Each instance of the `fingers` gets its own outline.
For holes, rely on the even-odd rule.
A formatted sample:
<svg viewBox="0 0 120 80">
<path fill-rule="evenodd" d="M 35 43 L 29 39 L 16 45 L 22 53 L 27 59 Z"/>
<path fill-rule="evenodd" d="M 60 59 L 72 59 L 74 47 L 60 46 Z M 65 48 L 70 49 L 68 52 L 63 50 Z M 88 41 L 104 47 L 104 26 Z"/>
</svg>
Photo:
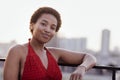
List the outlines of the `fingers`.
<svg viewBox="0 0 120 80">
<path fill-rule="evenodd" d="M 82 76 L 79 74 L 73 74 L 70 76 L 70 80 L 82 80 Z"/>
</svg>

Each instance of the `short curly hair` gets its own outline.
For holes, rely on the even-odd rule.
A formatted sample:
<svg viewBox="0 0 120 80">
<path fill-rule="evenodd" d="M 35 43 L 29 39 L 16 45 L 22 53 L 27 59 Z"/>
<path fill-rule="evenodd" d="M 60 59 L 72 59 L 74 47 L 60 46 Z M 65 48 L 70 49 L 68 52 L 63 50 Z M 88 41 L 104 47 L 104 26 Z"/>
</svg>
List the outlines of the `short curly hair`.
<svg viewBox="0 0 120 80">
<path fill-rule="evenodd" d="M 61 23 L 61 17 L 59 13 L 59 12 L 54 9 L 50 7 L 41 7 L 35 11 L 31 17 L 30 22 L 30 24 L 34 23 L 38 22 L 37 21 L 41 16 L 41 15 L 45 13 L 50 14 L 54 16 L 55 16 L 55 17 L 57 20 L 57 26 L 56 31 L 57 33 L 61 26 L 62 21 Z M 32 33 L 32 30 L 31 31 Z"/>
</svg>

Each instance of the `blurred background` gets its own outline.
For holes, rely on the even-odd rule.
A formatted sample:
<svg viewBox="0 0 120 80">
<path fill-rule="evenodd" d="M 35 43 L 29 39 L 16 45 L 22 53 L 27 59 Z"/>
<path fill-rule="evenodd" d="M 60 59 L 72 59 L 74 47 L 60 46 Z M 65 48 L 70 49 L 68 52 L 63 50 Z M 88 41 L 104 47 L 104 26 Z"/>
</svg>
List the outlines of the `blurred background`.
<svg viewBox="0 0 120 80">
<path fill-rule="evenodd" d="M 97 58 L 97 65 L 114 66 L 115 66 L 119 67 L 120 65 L 119 60 L 120 62 L 120 38 L 119 33 L 120 35 L 120 28 L 119 30 L 120 24 L 120 1 L 118 0 L 66 0 L 5 0 L 1 0 L 0 3 L 0 58 L 6 58 L 9 48 L 17 44 L 22 44 L 28 42 L 28 40 L 31 36 L 31 34 L 29 28 L 29 24 L 30 18 L 34 11 L 40 7 L 45 6 L 53 7 L 55 9 L 60 12 L 62 20 L 62 25 L 59 32 L 55 35 L 55 36 L 46 46 L 56 47 L 61 48 L 68 49 L 74 51 L 86 52 L 93 55 Z M 92 70 L 88 71 L 84 77 L 84 80 L 111 80 L 111 75 L 110 71 L 102 70 L 90 69 Z M 69 80 L 70 72 L 74 71 L 75 67 L 66 67 L 60 66 L 61 69 L 63 73 L 63 80 Z M 2 80 L 3 62 L 0 62 L 0 80 Z M 117 80 L 120 80 L 120 74 L 118 71 L 117 74 Z"/>
</svg>

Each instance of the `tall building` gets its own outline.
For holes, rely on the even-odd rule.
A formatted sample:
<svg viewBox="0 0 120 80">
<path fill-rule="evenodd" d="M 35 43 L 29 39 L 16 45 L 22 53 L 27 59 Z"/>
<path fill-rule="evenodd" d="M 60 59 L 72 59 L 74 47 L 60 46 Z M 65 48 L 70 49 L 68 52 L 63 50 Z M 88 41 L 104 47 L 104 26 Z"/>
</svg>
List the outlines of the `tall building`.
<svg viewBox="0 0 120 80">
<path fill-rule="evenodd" d="M 109 55 L 110 49 L 109 51 L 110 43 L 110 31 L 106 29 L 102 31 L 102 35 L 101 48 L 101 53 L 104 57 L 105 56 Z"/>
</svg>

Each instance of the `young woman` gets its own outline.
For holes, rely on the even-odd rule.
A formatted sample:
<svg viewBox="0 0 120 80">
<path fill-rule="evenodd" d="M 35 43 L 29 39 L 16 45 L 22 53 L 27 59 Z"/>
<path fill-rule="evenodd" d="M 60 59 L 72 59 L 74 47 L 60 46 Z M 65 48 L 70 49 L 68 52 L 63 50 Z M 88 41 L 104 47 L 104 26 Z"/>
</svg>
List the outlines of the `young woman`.
<svg viewBox="0 0 120 80">
<path fill-rule="evenodd" d="M 61 25 L 61 19 L 60 15 L 55 9 L 48 7 L 41 7 L 35 11 L 31 17 L 30 24 L 30 30 L 32 34 L 32 38 L 28 40 L 28 42 L 22 45 L 17 45 L 11 48 L 6 59 L 4 67 L 4 80 L 62 80 L 62 75 L 58 65 L 58 63 L 71 64 L 80 64 L 72 74 L 71 72 L 71 75 L 70 80 L 82 80 L 82 78 L 85 72 L 91 68 L 96 64 L 96 60 L 95 57 L 89 54 L 79 52 L 75 52 L 67 50 L 57 48 L 51 47 L 53 48 L 48 47 L 46 48 L 44 44 L 50 41 L 59 29 Z"/>
</svg>

